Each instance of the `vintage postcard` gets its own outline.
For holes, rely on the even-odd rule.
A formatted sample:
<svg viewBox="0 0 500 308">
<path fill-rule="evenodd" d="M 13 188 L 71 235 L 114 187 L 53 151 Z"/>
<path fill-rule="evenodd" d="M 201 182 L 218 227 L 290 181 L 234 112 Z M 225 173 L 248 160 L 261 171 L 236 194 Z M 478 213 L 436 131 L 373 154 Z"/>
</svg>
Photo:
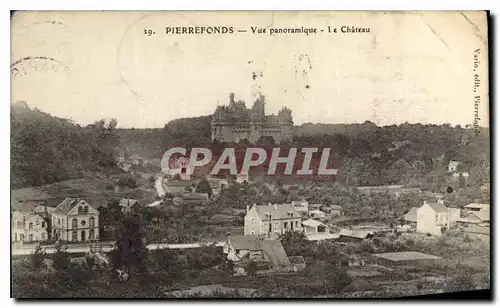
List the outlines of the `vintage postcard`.
<svg viewBox="0 0 500 308">
<path fill-rule="evenodd" d="M 483 11 L 233 11 L 19 11 L 11 13 L 11 295 L 16 298 L 397 298 L 448 294 L 449 298 L 490 296 L 490 130 L 489 126 L 488 13 Z"/>
</svg>

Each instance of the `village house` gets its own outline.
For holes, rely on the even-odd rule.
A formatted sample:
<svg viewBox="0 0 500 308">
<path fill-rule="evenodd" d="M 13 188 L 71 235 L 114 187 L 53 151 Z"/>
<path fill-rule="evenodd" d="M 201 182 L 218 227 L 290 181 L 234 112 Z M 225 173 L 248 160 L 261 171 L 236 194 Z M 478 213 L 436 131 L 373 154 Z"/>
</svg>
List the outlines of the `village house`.
<svg viewBox="0 0 500 308">
<path fill-rule="evenodd" d="M 209 198 L 208 193 L 198 193 L 192 192 L 190 193 L 184 193 L 179 196 L 174 198 L 173 200 L 174 204 L 178 205 L 189 204 L 200 205 L 204 205 L 208 203 L 209 202 Z"/>
<path fill-rule="evenodd" d="M 417 226 L 416 231 L 420 233 L 428 233 L 434 235 L 440 236 L 444 232 L 450 228 L 451 222 L 451 213 L 443 204 L 439 203 L 429 203 L 425 200 L 424 203 L 417 211 Z"/>
<path fill-rule="evenodd" d="M 342 229 L 339 233 L 339 241 L 342 242 L 361 242 L 364 240 L 368 240 L 372 239 L 374 235 L 374 231 L 364 230 L 354 230 Z"/>
<path fill-rule="evenodd" d="M 326 217 L 326 214 L 322 211 L 318 209 L 313 210 L 309 211 L 309 216 L 314 219 L 321 219 Z"/>
<path fill-rule="evenodd" d="M 459 164 L 461 164 L 457 161 L 455 161 L 451 160 L 448 165 L 448 172 L 451 173 L 457 172 Z"/>
<path fill-rule="evenodd" d="M 270 237 L 276 237 L 288 231 L 301 231 L 301 216 L 292 204 L 280 204 L 258 205 L 254 205 L 250 208 L 247 207 L 247 212 L 244 219 L 244 235 L 252 235 Z"/>
<path fill-rule="evenodd" d="M 303 215 L 308 213 L 309 211 L 309 205 L 307 201 L 292 201 L 291 203 L 299 213 L 299 214 Z"/>
<path fill-rule="evenodd" d="M 257 274 L 266 274 L 272 272 L 286 272 L 293 271 L 293 267 L 280 241 L 279 240 L 269 239 L 262 240 L 252 235 L 237 235 L 233 236 L 229 236 L 222 250 L 228 259 L 234 262 L 237 275 L 247 275 L 246 269 L 249 262 L 255 262 L 257 265 Z"/>
<path fill-rule="evenodd" d="M 197 184 L 197 182 L 192 180 L 184 180 L 168 179 L 163 181 L 162 186 L 165 192 L 166 193 L 175 196 L 180 196 L 183 194 L 193 192 L 194 188 Z"/>
<path fill-rule="evenodd" d="M 124 198 L 119 201 L 119 205 L 121 209 L 122 213 L 127 214 L 137 213 L 143 206 L 138 200 L 126 198 Z"/>
<path fill-rule="evenodd" d="M 357 191 L 365 195 L 370 196 L 378 194 L 388 194 L 394 197 L 399 198 L 403 194 L 419 193 L 421 191 L 420 188 L 403 187 L 403 185 L 388 185 L 384 186 L 370 186 L 356 187 Z"/>
<path fill-rule="evenodd" d="M 490 211 L 486 209 L 482 209 L 484 210 L 467 212 L 464 217 L 461 217 L 458 221 L 461 226 L 469 227 L 475 225 L 488 226 L 490 222 Z"/>
<path fill-rule="evenodd" d="M 12 214 L 12 243 L 31 243 L 44 241 L 48 239 L 48 226 L 46 220 L 41 216 L 32 212 L 33 213 L 25 213 L 14 211 Z"/>
<path fill-rule="evenodd" d="M 409 212 L 403 215 L 403 218 L 406 223 L 412 224 L 416 224 L 417 222 L 417 213 L 418 207 L 412 207 L 409 211 Z"/>
<path fill-rule="evenodd" d="M 303 230 L 305 235 L 315 235 L 317 234 L 326 232 L 326 225 L 314 219 L 308 219 L 304 221 L 302 221 Z"/>
<path fill-rule="evenodd" d="M 68 242 L 79 242 L 94 241 L 99 239 L 99 225 L 98 221 L 99 217 L 97 209 L 93 208 L 87 201 L 79 198 L 65 198 L 55 209 L 52 213 L 52 239 Z"/>
<path fill-rule="evenodd" d="M 474 212 L 478 212 L 484 210 L 490 211 L 490 205 L 488 204 L 481 204 L 475 203 L 471 203 L 469 204 L 464 206 L 464 211 L 468 213 Z"/>
<path fill-rule="evenodd" d="M 236 177 L 236 183 L 241 184 L 245 183 L 243 182 L 250 183 L 250 179 L 248 174 L 238 174 Z"/>
<path fill-rule="evenodd" d="M 322 207 L 321 206 L 321 210 L 326 213 L 333 217 L 336 216 L 342 216 L 343 214 L 343 207 L 339 205 L 326 205 Z"/>
</svg>

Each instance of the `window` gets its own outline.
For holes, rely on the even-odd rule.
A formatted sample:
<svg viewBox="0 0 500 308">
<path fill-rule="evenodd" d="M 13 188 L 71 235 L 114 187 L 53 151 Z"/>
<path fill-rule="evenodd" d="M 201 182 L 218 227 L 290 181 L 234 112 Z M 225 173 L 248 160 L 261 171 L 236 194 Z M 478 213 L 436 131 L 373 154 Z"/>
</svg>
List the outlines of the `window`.
<svg viewBox="0 0 500 308">
<path fill-rule="evenodd" d="M 59 217 L 57 220 L 57 224 L 60 225 L 61 225 L 61 220 Z"/>
<path fill-rule="evenodd" d="M 22 221 L 17 221 L 17 228 L 23 228 L 23 224 Z"/>
<path fill-rule="evenodd" d="M 33 242 L 34 241 L 33 236 L 33 234 L 30 234 L 29 237 L 29 242 Z"/>
<path fill-rule="evenodd" d="M 86 224 L 85 220 L 82 220 L 81 222 L 81 226 L 83 226 L 83 228 Z"/>
<path fill-rule="evenodd" d="M 29 227 L 27 228 L 32 229 L 33 227 L 33 223 L 29 223 Z"/>
<path fill-rule="evenodd" d="M 295 225 L 298 229 L 298 221 L 295 221 Z"/>
<path fill-rule="evenodd" d="M 89 234 L 89 240 L 93 240 L 94 238 L 94 229 L 90 229 Z"/>
<path fill-rule="evenodd" d="M 287 215 L 288 213 L 288 217 L 293 217 L 293 212 L 288 212 Z"/>
<path fill-rule="evenodd" d="M 239 254 L 240 252 L 240 250 L 238 249 L 236 249 L 236 254 Z"/>
<path fill-rule="evenodd" d="M 84 209 L 84 213 L 88 213 L 89 208 L 87 207 L 89 206 L 85 206 Z"/>
<path fill-rule="evenodd" d="M 18 235 L 19 234 L 15 233 L 14 242 L 17 242 L 18 240 Z"/>
<path fill-rule="evenodd" d="M 72 233 L 72 241 L 75 241 L 76 243 L 77 239 L 77 233 L 78 232 L 74 231 Z"/>
<path fill-rule="evenodd" d="M 41 227 L 44 228 L 45 228 L 45 222 L 42 222 Z"/>
<path fill-rule="evenodd" d="M 44 233 L 42 233 L 41 236 L 42 241 L 46 240 L 46 234 Z"/>
<path fill-rule="evenodd" d="M 23 242 L 25 237 L 24 234 L 20 234 L 20 241 Z"/>
<path fill-rule="evenodd" d="M 95 218 L 94 217 L 90 217 L 89 222 L 90 227 L 94 227 L 95 223 Z"/>
<path fill-rule="evenodd" d="M 288 226 L 288 222 L 284 222 L 284 228 L 286 229 Z"/>
<path fill-rule="evenodd" d="M 82 206 L 79 206 L 78 209 L 78 214 L 82 214 L 83 213 L 83 209 Z"/>
<path fill-rule="evenodd" d="M 72 228 L 75 229 L 77 228 L 77 220 L 75 217 L 72 221 Z"/>
</svg>

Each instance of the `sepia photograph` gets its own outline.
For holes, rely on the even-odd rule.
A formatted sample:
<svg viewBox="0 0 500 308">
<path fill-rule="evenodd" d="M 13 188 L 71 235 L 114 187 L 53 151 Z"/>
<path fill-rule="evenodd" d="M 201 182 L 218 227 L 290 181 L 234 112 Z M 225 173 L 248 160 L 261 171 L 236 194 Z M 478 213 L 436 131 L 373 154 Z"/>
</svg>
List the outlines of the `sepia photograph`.
<svg viewBox="0 0 500 308">
<path fill-rule="evenodd" d="M 490 15 L 488 11 L 11 11 L 10 92 L 10 297 L 17 299 L 70 298 L 159 299 L 376 299 L 491 298 L 490 204 L 491 200 L 489 54 Z"/>
</svg>

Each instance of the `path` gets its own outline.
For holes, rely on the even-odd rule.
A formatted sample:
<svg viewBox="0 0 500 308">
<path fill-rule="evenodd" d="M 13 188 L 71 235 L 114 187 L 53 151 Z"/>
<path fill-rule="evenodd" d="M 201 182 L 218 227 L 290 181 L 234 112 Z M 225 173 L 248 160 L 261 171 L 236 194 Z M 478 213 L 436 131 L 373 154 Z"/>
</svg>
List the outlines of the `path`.
<svg viewBox="0 0 500 308">
<path fill-rule="evenodd" d="M 223 247 L 225 242 L 219 241 L 220 242 L 208 243 L 184 243 L 178 244 L 160 243 L 156 243 L 150 244 L 146 246 L 148 250 L 178 249 L 182 249 L 199 248 L 203 246 L 207 246 L 215 243 L 216 247 Z M 63 246 L 68 247 L 64 250 L 69 253 L 86 253 L 90 251 L 90 246 L 84 246 L 78 245 L 68 244 Z M 29 255 L 33 253 L 36 248 L 32 246 L 30 247 L 17 247 L 12 249 L 12 256 L 16 256 Z M 110 252 L 114 248 L 113 244 L 102 244 L 102 252 Z M 50 254 L 55 253 L 56 249 L 51 246 L 46 247 L 42 247 L 45 253 Z"/>
</svg>

